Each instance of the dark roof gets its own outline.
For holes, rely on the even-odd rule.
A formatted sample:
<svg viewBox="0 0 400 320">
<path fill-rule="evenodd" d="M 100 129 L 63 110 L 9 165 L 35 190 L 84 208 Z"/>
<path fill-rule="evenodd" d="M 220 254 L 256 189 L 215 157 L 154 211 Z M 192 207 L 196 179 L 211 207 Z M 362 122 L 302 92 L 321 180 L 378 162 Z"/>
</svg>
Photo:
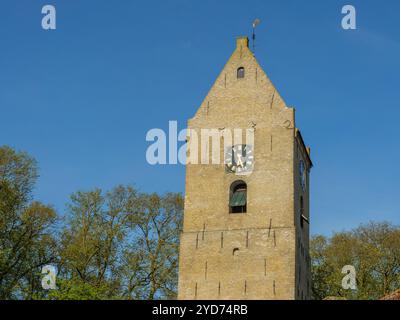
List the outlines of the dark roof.
<svg viewBox="0 0 400 320">
<path fill-rule="evenodd" d="M 379 300 L 400 300 L 400 289 L 392 293 L 386 295 Z"/>
<path fill-rule="evenodd" d="M 305 144 L 300 131 L 297 127 L 295 131 L 296 135 L 296 136 L 299 140 L 303 148 L 304 152 L 306 155 L 310 165 L 310 167 L 313 167 L 313 165 L 309 152 L 309 150 Z"/>
</svg>

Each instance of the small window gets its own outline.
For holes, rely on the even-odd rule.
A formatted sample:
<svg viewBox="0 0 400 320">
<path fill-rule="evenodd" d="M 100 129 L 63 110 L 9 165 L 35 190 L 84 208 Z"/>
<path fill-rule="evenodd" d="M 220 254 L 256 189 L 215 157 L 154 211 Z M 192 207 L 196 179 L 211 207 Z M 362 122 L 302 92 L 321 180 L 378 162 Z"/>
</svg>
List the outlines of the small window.
<svg viewBox="0 0 400 320">
<path fill-rule="evenodd" d="M 245 69 L 242 67 L 241 67 L 237 69 L 237 78 L 239 79 L 244 78 L 245 74 Z"/>
<path fill-rule="evenodd" d="M 232 184 L 230 189 L 229 212 L 234 214 L 237 213 L 246 213 L 247 211 L 247 186 L 245 182 L 241 181 L 237 181 Z"/>
</svg>

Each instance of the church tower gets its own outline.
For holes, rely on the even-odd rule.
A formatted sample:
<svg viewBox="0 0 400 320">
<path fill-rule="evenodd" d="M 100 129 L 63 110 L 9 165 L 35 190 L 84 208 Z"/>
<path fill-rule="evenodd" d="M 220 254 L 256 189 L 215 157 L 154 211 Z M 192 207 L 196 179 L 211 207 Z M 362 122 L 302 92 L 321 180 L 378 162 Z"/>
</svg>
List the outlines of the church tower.
<svg viewBox="0 0 400 320">
<path fill-rule="evenodd" d="M 238 37 L 236 43 L 236 48 L 194 117 L 188 121 L 188 145 L 198 138 L 199 154 L 207 148 L 207 156 L 211 149 L 209 140 L 200 142 L 203 128 L 215 132 L 242 129 L 242 143 L 233 142 L 230 146 L 220 142 L 220 163 L 204 162 L 189 163 L 186 168 L 186 185 L 184 223 L 180 243 L 178 299 L 229 299 L 240 300 L 311 299 L 309 244 L 309 194 L 310 182 L 309 175 L 312 165 L 310 154 L 295 123 L 295 110 L 287 106 L 256 60 L 248 45 L 248 37 Z M 251 140 L 245 132 L 254 134 Z M 190 153 L 197 152 L 190 149 Z"/>
</svg>

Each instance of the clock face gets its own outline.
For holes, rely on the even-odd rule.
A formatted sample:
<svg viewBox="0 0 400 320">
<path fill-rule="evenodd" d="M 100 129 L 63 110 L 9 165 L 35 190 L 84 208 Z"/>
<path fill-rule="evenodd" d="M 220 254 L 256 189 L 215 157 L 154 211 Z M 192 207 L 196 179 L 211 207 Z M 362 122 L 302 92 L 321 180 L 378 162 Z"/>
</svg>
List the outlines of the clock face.
<svg viewBox="0 0 400 320">
<path fill-rule="evenodd" d="M 300 184 L 303 190 L 303 192 L 306 188 L 306 174 L 307 174 L 304 162 L 303 160 L 300 160 L 299 167 L 299 174 Z"/>
<path fill-rule="evenodd" d="M 254 157 L 253 150 L 252 146 L 248 145 L 238 145 L 227 148 L 225 155 L 225 159 L 226 171 L 232 173 L 239 175 L 244 175 L 249 174 L 253 171 L 254 163 Z"/>
</svg>

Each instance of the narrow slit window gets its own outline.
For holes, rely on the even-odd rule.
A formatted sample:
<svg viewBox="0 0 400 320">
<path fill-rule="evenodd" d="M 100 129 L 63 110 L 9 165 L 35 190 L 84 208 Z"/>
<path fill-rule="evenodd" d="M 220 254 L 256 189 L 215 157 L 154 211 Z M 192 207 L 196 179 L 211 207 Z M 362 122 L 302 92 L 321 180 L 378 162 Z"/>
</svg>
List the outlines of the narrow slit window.
<svg viewBox="0 0 400 320">
<path fill-rule="evenodd" d="M 304 226 L 304 203 L 302 195 L 300 198 L 300 223 L 302 229 Z"/>
</svg>

